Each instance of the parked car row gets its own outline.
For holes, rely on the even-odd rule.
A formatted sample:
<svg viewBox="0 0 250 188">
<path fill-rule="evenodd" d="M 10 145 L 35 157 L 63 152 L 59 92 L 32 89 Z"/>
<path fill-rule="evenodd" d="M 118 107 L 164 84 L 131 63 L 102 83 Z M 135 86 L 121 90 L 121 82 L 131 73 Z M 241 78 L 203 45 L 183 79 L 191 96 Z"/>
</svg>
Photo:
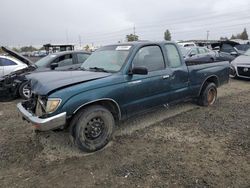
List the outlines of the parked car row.
<svg viewBox="0 0 250 188">
<path fill-rule="evenodd" d="M 194 43 L 177 43 L 181 46 L 181 50 L 186 63 L 198 61 L 208 62 L 219 61 L 228 61 L 231 63 L 230 66 L 230 77 L 235 78 L 243 78 L 250 79 L 250 44 L 240 44 L 236 42 L 232 41 L 223 41 L 221 42 L 212 44 L 211 47 L 215 50 L 211 50 L 205 47 L 199 47 L 195 45 L 192 44 Z"/>
</svg>

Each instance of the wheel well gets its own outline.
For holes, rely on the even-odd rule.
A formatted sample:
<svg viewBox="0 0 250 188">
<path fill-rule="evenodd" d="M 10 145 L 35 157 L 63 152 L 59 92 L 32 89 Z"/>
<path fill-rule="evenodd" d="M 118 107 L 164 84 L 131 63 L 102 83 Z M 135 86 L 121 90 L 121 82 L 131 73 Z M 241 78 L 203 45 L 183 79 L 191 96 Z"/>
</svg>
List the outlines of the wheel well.
<svg viewBox="0 0 250 188">
<path fill-rule="evenodd" d="M 209 83 L 214 83 L 216 86 L 217 88 L 219 86 L 219 82 L 218 77 L 214 76 L 210 77 L 204 82 Z"/>
<path fill-rule="evenodd" d="M 104 107 L 110 111 L 114 117 L 115 121 L 117 121 L 121 119 L 121 112 L 119 107 L 117 103 L 111 100 L 99 100 L 101 101 L 97 101 L 84 105 L 78 109 L 74 112 L 75 114 L 81 110 L 90 106 L 95 105 L 100 105 Z"/>
<path fill-rule="evenodd" d="M 200 95 L 205 86 L 209 83 L 214 83 L 216 86 L 217 88 L 219 85 L 219 81 L 217 76 L 212 76 L 208 78 L 207 78 L 202 85 L 201 89 L 200 90 L 199 95 Z"/>
</svg>

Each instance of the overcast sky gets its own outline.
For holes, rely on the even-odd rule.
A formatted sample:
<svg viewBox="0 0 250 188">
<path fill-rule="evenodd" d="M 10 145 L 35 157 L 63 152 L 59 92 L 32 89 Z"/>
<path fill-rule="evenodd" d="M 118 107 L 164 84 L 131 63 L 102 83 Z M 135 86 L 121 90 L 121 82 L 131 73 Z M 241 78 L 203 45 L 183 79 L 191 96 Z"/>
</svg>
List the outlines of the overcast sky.
<svg viewBox="0 0 250 188">
<path fill-rule="evenodd" d="M 41 45 L 45 43 L 72 43 L 85 45 L 92 42 L 96 45 L 114 43 L 120 40 L 125 40 L 125 35 L 133 32 L 133 28 L 135 25 L 135 32 L 143 40 L 163 40 L 163 34 L 166 29 L 170 30 L 173 40 L 200 39 L 206 39 L 207 35 L 207 31 L 209 31 L 209 39 L 218 39 L 222 36 L 230 37 L 233 33 L 236 34 L 242 31 L 245 26 L 250 34 L 250 0 L 93 0 L 89 1 L 85 0 L 0 0 L 0 45 L 20 46 L 23 45 Z"/>
</svg>

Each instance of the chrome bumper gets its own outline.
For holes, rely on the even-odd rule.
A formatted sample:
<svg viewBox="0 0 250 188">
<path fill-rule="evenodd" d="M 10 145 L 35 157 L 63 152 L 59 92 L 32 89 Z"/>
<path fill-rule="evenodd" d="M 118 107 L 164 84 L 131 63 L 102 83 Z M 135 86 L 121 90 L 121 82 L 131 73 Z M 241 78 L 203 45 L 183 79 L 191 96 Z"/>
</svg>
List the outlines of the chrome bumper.
<svg viewBox="0 0 250 188">
<path fill-rule="evenodd" d="M 43 119 L 36 116 L 27 111 L 22 105 L 21 103 L 18 103 L 17 106 L 19 112 L 24 119 L 31 123 L 35 126 L 35 129 L 42 131 L 46 131 L 56 129 L 66 124 L 66 112 L 61 113 L 52 117 L 47 118 Z"/>
</svg>

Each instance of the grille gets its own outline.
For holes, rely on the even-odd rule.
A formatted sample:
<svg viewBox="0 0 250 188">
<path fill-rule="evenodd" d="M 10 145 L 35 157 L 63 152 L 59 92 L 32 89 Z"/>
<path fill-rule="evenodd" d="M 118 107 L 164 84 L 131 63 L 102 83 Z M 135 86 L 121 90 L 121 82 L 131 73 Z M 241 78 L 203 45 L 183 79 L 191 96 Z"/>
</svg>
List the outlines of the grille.
<svg viewBox="0 0 250 188">
<path fill-rule="evenodd" d="M 248 77 L 250 78 L 250 67 L 237 67 L 238 74 L 241 76 Z"/>
</svg>

